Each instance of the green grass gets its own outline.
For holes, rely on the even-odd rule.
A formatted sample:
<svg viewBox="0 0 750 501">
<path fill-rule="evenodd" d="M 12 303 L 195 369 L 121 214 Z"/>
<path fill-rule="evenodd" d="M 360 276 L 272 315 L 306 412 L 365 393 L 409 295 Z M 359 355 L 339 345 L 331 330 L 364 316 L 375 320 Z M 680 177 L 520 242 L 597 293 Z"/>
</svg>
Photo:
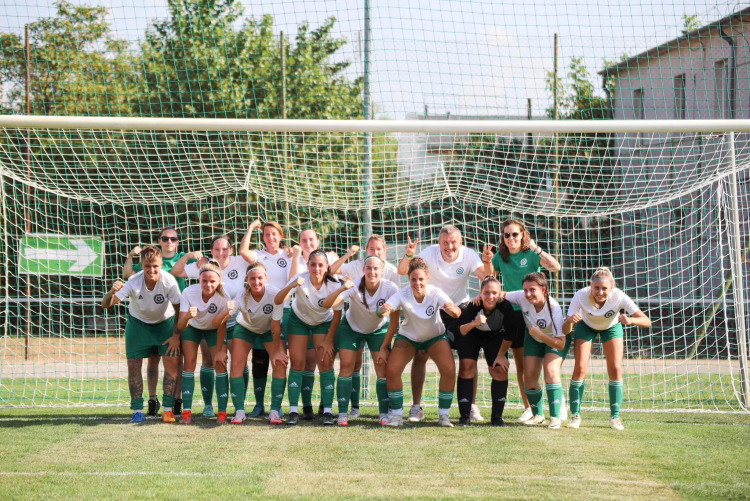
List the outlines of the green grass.
<svg viewBox="0 0 750 501">
<path fill-rule="evenodd" d="M 320 423 L 273 427 L 260 420 L 251 420 L 242 426 L 219 425 L 198 416 L 194 425 L 165 425 L 154 419 L 142 425 L 129 425 L 129 411 L 119 408 L 33 409 L 0 409 L 0 499 L 61 498 L 152 499 L 317 498 L 340 499 L 363 498 L 616 499 L 746 499 L 750 496 L 750 414 L 625 413 L 625 432 L 610 431 L 605 413 L 586 412 L 581 430 L 552 430 L 514 425 L 498 429 L 482 423 L 466 428 L 441 429 L 435 425 L 436 413 L 428 411 L 428 422 L 393 430 L 377 427 L 374 408 L 364 407 L 365 417 L 344 428 L 323 428 Z M 506 417 L 515 418 L 520 411 L 511 409 Z"/>
</svg>

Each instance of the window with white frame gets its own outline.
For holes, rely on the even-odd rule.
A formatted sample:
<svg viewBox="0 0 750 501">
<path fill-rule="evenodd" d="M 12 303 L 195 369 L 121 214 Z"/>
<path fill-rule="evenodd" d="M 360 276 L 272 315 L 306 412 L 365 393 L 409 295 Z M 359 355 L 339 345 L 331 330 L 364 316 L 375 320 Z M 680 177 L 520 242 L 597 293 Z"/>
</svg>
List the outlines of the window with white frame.
<svg viewBox="0 0 750 501">
<path fill-rule="evenodd" d="M 674 81 L 674 119 L 685 119 L 687 106 L 686 99 L 686 78 L 684 73 L 679 75 L 675 76 Z"/>
</svg>

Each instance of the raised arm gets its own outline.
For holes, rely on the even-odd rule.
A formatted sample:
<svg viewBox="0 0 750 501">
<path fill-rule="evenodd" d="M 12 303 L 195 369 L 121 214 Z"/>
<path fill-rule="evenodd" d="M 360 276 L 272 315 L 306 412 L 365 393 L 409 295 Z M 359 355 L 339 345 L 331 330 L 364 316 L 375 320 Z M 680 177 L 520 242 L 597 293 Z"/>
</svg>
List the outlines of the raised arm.
<svg viewBox="0 0 750 501">
<path fill-rule="evenodd" d="M 185 267 L 190 260 L 193 259 L 199 261 L 198 266 L 200 269 L 200 262 L 203 258 L 203 255 L 201 251 L 196 251 L 192 252 L 189 252 L 182 256 L 174 265 L 170 272 L 174 276 L 180 278 L 187 278 L 187 275 L 185 271 Z"/>
<path fill-rule="evenodd" d="M 141 250 L 141 246 L 136 246 L 128 253 L 123 269 L 123 276 L 126 280 L 136 273 L 133 267 L 133 256 L 140 254 Z"/>
<path fill-rule="evenodd" d="M 274 304 L 279 305 L 283 304 L 287 299 L 292 290 L 303 285 L 304 285 L 305 281 L 303 277 L 299 276 L 292 282 L 286 286 L 275 296 L 274 300 Z"/>
<path fill-rule="evenodd" d="M 330 265 L 329 269 L 331 274 L 334 275 L 338 274 L 341 267 L 345 264 L 347 260 L 354 256 L 360 249 L 360 247 L 356 245 L 352 245 L 344 256 L 343 256 Z"/>
<path fill-rule="evenodd" d="M 535 253 L 540 256 L 540 264 L 546 269 L 551 272 L 558 272 L 561 270 L 561 266 L 555 257 L 543 250 L 534 240 L 529 240 L 529 249 Z"/>
<path fill-rule="evenodd" d="M 328 309 L 329 309 L 339 304 L 344 300 L 341 296 L 342 293 L 354 287 L 353 281 L 349 280 L 344 280 L 340 288 L 335 291 L 326 297 L 323 303 L 322 307 Z"/>
<path fill-rule="evenodd" d="M 260 229 L 262 225 L 261 221 L 257 219 L 251 223 L 251 224 L 248 228 L 246 234 L 244 235 L 240 245 L 239 254 L 244 259 L 249 263 L 254 263 L 257 259 L 257 255 L 254 251 L 250 249 L 250 245 L 252 237 L 253 232 Z"/>
<path fill-rule="evenodd" d="M 416 250 L 419 238 L 412 242 L 411 238 L 407 235 L 407 244 L 404 257 L 400 261 L 398 265 L 397 270 L 399 275 L 407 275 L 409 267 L 409 263 L 416 255 Z"/>
<path fill-rule="evenodd" d="M 645 328 L 651 327 L 652 323 L 649 317 L 644 314 L 640 309 L 631 316 L 624 314 L 620 314 L 619 319 L 620 323 L 625 326 L 633 325 Z"/>
<path fill-rule="evenodd" d="M 120 280 L 116 280 L 113 285 L 107 293 L 102 300 L 101 305 L 103 308 L 107 309 L 119 303 L 120 303 L 120 299 L 114 295 L 124 287 L 124 283 Z"/>
<path fill-rule="evenodd" d="M 177 323 L 177 330 L 182 331 L 186 329 L 188 325 L 189 321 L 197 316 L 197 306 L 190 306 L 187 312 L 181 311 L 179 315 L 179 319 Z"/>
<path fill-rule="evenodd" d="M 483 266 L 475 268 L 475 274 L 480 281 L 484 279 L 487 276 L 494 276 L 494 268 L 492 264 L 492 261 L 494 254 L 492 250 L 494 246 L 490 244 L 484 244 L 483 250 L 481 258 Z"/>
</svg>

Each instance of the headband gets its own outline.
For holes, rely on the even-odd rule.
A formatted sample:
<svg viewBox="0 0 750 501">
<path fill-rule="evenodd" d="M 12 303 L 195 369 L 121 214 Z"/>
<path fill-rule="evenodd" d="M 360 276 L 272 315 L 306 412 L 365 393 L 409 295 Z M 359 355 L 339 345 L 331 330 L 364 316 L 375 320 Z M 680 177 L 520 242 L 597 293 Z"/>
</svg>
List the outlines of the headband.
<svg viewBox="0 0 750 501">
<path fill-rule="evenodd" d="M 591 280 L 591 282 L 602 281 L 607 281 L 614 285 L 614 281 L 609 278 L 601 277 L 596 277 Z"/>
<path fill-rule="evenodd" d="M 309 254 L 308 260 L 317 254 L 322 254 L 325 258 L 327 263 L 328 261 L 328 257 L 325 251 L 324 250 L 319 248 L 320 249 L 316 249 Z"/>
<path fill-rule="evenodd" d="M 385 261 L 384 263 L 383 259 L 376 255 L 368 255 L 364 260 L 363 264 L 366 264 L 367 261 L 372 258 L 375 258 L 379 260 L 384 267 L 385 265 Z"/>
</svg>

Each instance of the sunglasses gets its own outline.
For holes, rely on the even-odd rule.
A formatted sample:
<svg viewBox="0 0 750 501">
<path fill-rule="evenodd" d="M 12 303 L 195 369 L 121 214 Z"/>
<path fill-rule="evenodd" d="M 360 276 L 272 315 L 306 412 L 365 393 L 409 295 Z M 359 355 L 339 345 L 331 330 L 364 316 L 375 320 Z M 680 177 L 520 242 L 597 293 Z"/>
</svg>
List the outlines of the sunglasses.
<svg viewBox="0 0 750 501">
<path fill-rule="evenodd" d="M 177 242 L 179 241 L 179 237 L 173 237 L 161 236 L 160 239 L 163 242 L 169 242 L 169 241 L 173 242 Z"/>
<path fill-rule="evenodd" d="M 504 233 L 503 236 L 507 239 L 512 237 L 516 238 L 520 236 L 520 233 L 516 232 L 512 232 L 514 233 Z"/>
</svg>

